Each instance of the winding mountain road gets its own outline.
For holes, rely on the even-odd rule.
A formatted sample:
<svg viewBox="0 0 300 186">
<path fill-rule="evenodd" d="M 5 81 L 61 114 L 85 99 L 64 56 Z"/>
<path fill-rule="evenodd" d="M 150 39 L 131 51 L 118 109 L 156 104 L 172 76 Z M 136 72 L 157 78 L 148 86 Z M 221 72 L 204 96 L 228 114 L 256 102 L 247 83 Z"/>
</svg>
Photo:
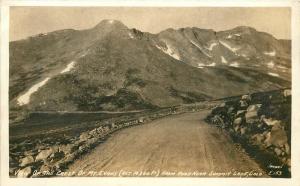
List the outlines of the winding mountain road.
<svg viewBox="0 0 300 186">
<path fill-rule="evenodd" d="M 257 163 L 253 160 L 235 144 L 224 132 L 213 126 L 208 125 L 204 120 L 209 111 L 205 110 L 200 112 L 175 115 L 156 120 L 146 124 L 125 129 L 118 131 L 105 142 L 97 147 L 88 154 L 75 161 L 69 168 L 68 172 L 83 172 L 82 176 L 140 176 L 144 174 L 143 176 L 191 176 L 188 174 L 195 173 L 192 176 L 227 176 L 223 173 L 230 173 L 230 176 L 249 176 L 249 173 L 259 173 L 266 177 L 265 172 L 259 167 Z M 247 175 L 240 175 L 248 171 Z M 157 175 L 148 175 L 152 173 Z"/>
</svg>

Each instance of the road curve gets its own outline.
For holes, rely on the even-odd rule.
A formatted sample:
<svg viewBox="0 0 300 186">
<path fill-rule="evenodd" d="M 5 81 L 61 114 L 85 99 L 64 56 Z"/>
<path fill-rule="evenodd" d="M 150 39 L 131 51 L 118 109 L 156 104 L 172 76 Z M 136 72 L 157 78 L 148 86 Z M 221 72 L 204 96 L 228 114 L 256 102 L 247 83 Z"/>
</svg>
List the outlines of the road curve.
<svg viewBox="0 0 300 186">
<path fill-rule="evenodd" d="M 232 141 L 224 132 L 213 126 L 208 125 L 204 120 L 209 111 L 203 111 L 194 113 L 187 113 L 179 115 L 175 115 L 156 120 L 146 124 L 121 130 L 117 132 L 106 141 L 98 146 L 88 154 L 75 161 L 69 168 L 67 172 L 72 172 L 76 174 L 75 176 L 206 176 L 218 177 L 216 176 L 242 177 L 255 176 L 266 176 L 265 172 L 259 167 L 257 163 L 253 160 L 235 144 Z"/>
</svg>

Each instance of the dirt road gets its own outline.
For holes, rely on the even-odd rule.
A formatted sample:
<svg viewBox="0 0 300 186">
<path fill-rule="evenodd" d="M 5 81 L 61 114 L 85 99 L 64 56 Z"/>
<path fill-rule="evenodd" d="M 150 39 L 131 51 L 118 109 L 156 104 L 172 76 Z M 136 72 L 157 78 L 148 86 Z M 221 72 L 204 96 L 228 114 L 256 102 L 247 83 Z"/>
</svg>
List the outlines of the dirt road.
<svg viewBox="0 0 300 186">
<path fill-rule="evenodd" d="M 112 136 L 105 142 L 97 147 L 90 153 L 84 156 L 69 167 L 69 172 L 73 171 L 77 173 L 81 171 L 82 176 L 215 176 L 249 176 L 248 171 L 252 173 L 260 173 L 266 176 L 263 170 L 261 170 L 256 162 L 248 157 L 248 155 L 238 148 L 226 134 L 218 129 L 205 123 L 204 120 L 209 111 L 201 111 L 201 112 L 176 115 L 156 120 L 148 124 L 137 126 L 119 131 Z"/>
</svg>

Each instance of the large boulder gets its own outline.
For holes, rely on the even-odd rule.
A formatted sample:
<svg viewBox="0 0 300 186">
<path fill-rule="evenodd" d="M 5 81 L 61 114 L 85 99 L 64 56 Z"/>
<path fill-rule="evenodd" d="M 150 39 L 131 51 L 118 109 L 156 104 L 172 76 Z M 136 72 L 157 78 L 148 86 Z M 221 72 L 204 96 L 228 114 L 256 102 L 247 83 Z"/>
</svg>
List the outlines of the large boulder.
<svg viewBox="0 0 300 186">
<path fill-rule="evenodd" d="M 237 132 L 240 130 L 240 126 L 239 125 L 235 125 L 237 126 L 234 126 L 234 131 Z"/>
<path fill-rule="evenodd" d="M 258 115 L 258 112 L 261 106 L 261 104 L 253 104 L 255 105 L 250 105 L 247 109 L 247 111 L 245 115 L 246 123 L 253 123 L 259 121 L 260 119 Z"/>
<path fill-rule="evenodd" d="M 24 178 L 25 178 L 29 177 L 32 173 L 32 169 L 29 165 L 29 167 L 24 168 L 17 171 L 17 177 Z"/>
<path fill-rule="evenodd" d="M 90 132 L 84 132 L 80 135 L 79 140 L 82 141 L 86 141 L 93 136 L 88 133 Z"/>
<path fill-rule="evenodd" d="M 80 146 L 79 147 L 78 149 L 79 153 L 83 153 L 89 151 L 89 146 L 85 144 L 84 144 Z"/>
<path fill-rule="evenodd" d="M 90 139 L 89 139 L 86 141 L 86 145 L 89 147 L 93 147 L 100 141 L 96 138 L 92 138 Z"/>
<path fill-rule="evenodd" d="M 145 117 L 140 117 L 138 120 L 139 123 L 143 123 L 145 119 L 143 118 Z"/>
<path fill-rule="evenodd" d="M 40 167 L 39 172 L 39 174 L 35 175 L 35 177 L 48 176 L 53 176 L 56 170 L 56 168 L 52 165 L 44 164 Z"/>
<path fill-rule="evenodd" d="M 261 108 L 262 104 L 252 104 L 254 105 L 250 105 L 247 109 L 247 112 L 256 111 L 257 111 Z"/>
<path fill-rule="evenodd" d="M 243 118 L 240 117 L 236 118 L 233 122 L 234 127 L 235 126 L 243 124 L 242 123 L 242 119 Z"/>
<path fill-rule="evenodd" d="M 281 149 L 276 147 L 275 149 L 274 147 L 274 151 L 277 156 L 280 156 L 282 154 L 282 150 Z"/>
<path fill-rule="evenodd" d="M 55 153 L 56 151 L 56 149 L 52 148 L 45 150 L 41 150 L 37 156 L 36 155 L 35 161 L 38 161 L 43 160 L 43 161 L 47 159 L 47 158 L 51 156 L 51 154 Z"/>
<path fill-rule="evenodd" d="M 102 126 L 101 126 L 96 129 L 99 137 L 104 133 L 104 130 Z"/>
<path fill-rule="evenodd" d="M 111 128 L 114 130 L 118 129 L 118 125 L 116 125 L 116 124 L 112 122 L 111 124 Z"/>
<path fill-rule="evenodd" d="M 51 167 L 48 165 L 44 164 L 40 167 L 39 171 L 43 173 L 46 172 L 50 172 L 51 171 Z"/>
<path fill-rule="evenodd" d="M 20 166 L 23 167 L 24 167 L 30 164 L 34 163 L 34 158 L 31 156 L 27 156 L 21 159 L 20 160 Z"/>
<path fill-rule="evenodd" d="M 273 145 L 277 147 L 282 147 L 286 144 L 288 140 L 286 132 L 281 128 L 279 127 L 273 127 L 271 130 L 266 136 L 265 144 L 268 146 Z"/>
<path fill-rule="evenodd" d="M 105 133 L 108 133 L 110 130 L 109 126 L 104 126 L 103 129 Z"/>
<path fill-rule="evenodd" d="M 66 145 L 60 145 L 59 147 L 59 151 L 64 153 L 65 154 L 69 154 L 75 151 L 78 147 L 77 145 L 73 144 L 68 144 Z"/>
<path fill-rule="evenodd" d="M 246 100 L 240 100 L 240 108 L 247 108 L 248 106 L 248 104 Z"/>
<path fill-rule="evenodd" d="M 267 118 L 263 117 L 262 120 L 266 125 L 270 126 L 281 125 L 281 121 L 275 119 L 269 118 Z"/>
<path fill-rule="evenodd" d="M 244 95 L 240 98 L 243 100 L 247 101 L 251 101 L 251 95 L 250 95 L 246 94 L 248 95 Z"/>
<path fill-rule="evenodd" d="M 256 134 L 251 137 L 251 138 L 254 145 L 262 145 L 265 138 L 263 134 Z"/>
<path fill-rule="evenodd" d="M 96 128 L 92 130 L 88 133 L 88 134 L 94 137 L 98 136 L 99 134 L 97 130 L 97 128 Z"/>
<path fill-rule="evenodd" d="M 24 154 L 26 156 L 33 156 L 37 155 L 37 151 L 35 150 L 27 150 L 29 151 L 25 151 Z"/>
</svg>

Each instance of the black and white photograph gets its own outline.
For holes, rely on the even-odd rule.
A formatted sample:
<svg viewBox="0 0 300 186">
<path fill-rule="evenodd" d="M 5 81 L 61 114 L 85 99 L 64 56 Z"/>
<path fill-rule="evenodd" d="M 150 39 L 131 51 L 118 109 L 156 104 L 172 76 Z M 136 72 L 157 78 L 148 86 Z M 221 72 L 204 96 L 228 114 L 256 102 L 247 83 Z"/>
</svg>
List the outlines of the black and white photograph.
<svg viewBox="0 0 300 186">
<path fill-rule="evenodd" d="M 8 154 L 0 154 L 10 161 L 5 165 L 9 179 L 30 178 L 33 182 L 37 178 L 49 179 L 62 178 L 209 178 L 267 178 L 276 180 L 289 179 L 295 174 L 292 161 L 294 144 L 292 138 L 293 127 L 292 102 L 294 95 L 292 88 L 292 62 L 293 56 L 292 7 L 214 7 L 194 6 L 187 7 L 107 6 L 9 6 L 8 50 L 8 124 L 8 139 L 0 139 L 8 142 Z"/>
</svg>

